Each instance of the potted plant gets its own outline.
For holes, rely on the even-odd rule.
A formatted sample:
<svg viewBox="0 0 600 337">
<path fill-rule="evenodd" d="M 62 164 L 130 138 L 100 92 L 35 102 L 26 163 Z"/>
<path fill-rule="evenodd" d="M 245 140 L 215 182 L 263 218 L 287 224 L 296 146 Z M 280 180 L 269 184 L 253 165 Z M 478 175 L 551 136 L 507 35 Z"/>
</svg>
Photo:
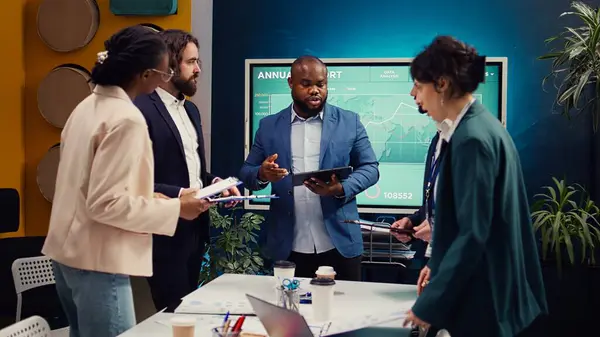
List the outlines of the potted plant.
<svg viewBox="0 0 600 337">
<path fill-rule="evenodd" d="M 542 260 L 546 261 L 550 259 L 555 262 L 560 276 L 562 272 L 563 262 L 567 261 L 570 265 L 581 264 L 595 264 L 595 252 L 600 243 L 600 232 L 597 218 L 600 213 L 599 209 L 591 199 L 583 187 L 577 184 L 567 186 L 566 181 L 552 178 L 555 185 L 543 187 L 548 193 L 537 194 L 534 198 L 538 199 L 532 207 L 532 221 L 535 232 L 540 232 L 542 256 Z M 550 252 L 555 255 L 550 257 Z"/>
<path fill-rule="evenodd" d="M 262 215 L 250 212 L 243 213 L 243 207 L 234 207 L 229 209 L 223 208 L 220 210 L 218 206 L 214 206 L 209 209 L 211 221 L 211 225 L 217 233 L 215 237 L 211 237 L 211 241 L 204 259 L 200 277 L 200 285 L 207 283 L 223 273 L 250 274 L 263 274 L 263 270 L 264 262 L 258 250 L 257 238 L 260 225 L 265 221 Z"/>
<path fill-rule="evenodd" d="M 544 86 L 550 78 L 557 89 L 555 103 L 562 107 L 562 114 L 568 118 L 583 112 L 589 111 L 592 115 L 594 132 L 596 132 L 600 121 L 600 105 L 598 100 L 600 96 L 600 84 L 598 80 L 600 73 L 600 11 L 580 1 L 575 1 L 570 4 L 572 10 L 561 14 L 560 17 L 569 16 L 575 16 L 580 24 L 576 27 L 565 27 L 561 33 L 546 39 L 546 43 L 555 46 L 546 54 L 537 58 L 541 60 L 552 60 L 551 72 L 543 79 Z"/>
<path fill-rule="evenodd" d="M 548 331 L 553 333 L 553 336 L 588 336 L 588 328 L 592 326 L 589 321 L 591 313 L 596 311 L 600 294 L 595 279 L 597 275 L 593 272 L 600 243 L 600 232 L 598 224 L 599 209 L 583 187 L 577 184 L 569 185 L 563 180 L 553 178 L 554 186 L 545 186 L 546 193 L 537 194 L 534 198 L 538 200 L 532 206 L 532 224 L 541 241 L 542 268 L 544 283 L 550 314 Z"/>
</svg>

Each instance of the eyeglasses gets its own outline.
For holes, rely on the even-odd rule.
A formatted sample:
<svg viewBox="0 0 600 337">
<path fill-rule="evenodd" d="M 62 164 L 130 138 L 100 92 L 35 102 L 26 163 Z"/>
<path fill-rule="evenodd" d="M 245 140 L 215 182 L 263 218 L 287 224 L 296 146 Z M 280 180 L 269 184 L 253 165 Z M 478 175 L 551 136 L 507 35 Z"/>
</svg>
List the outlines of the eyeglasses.
<svg viewBox="0 0 600 337">
<path fill-rule="evenodd" d="M 155 69 L 150 69 L 153 71 L 161 75 L 161 79 L 165 82 L 169 82 L 173 77 L 175 73 L 173 69 L 169 69 L 169 73 L 165 72 Z"/>
</svg>

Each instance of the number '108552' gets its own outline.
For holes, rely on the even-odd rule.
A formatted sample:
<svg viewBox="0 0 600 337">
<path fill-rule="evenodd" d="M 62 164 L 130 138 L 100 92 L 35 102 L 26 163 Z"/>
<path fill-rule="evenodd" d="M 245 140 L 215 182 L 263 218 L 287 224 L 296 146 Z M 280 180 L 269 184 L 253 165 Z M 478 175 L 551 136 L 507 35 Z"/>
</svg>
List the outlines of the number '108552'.
<svg viewBox="0 0 600 337">
<path fill-rule="evenodd" d="M 413 194 L 409 192 L 384 192 L 384 198 L 389 199 L 412 200 L 411 199 L 413 198 Z"/>
</svg>

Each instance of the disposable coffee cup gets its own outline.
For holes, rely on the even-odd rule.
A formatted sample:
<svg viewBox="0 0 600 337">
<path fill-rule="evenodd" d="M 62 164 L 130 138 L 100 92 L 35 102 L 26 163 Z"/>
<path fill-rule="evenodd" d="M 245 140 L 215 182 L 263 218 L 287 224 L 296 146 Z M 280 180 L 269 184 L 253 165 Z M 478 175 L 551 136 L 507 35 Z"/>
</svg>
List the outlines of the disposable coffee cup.
<svg viewBox="0 0 600 337">
<path fill-rule="evenodd" d="M 316 272 L 315 273 L 317 278 L 326 278 L 335 279 L 336 272 L 335 272 L 333 267 L 329 266 L 320 266 Z"/>
<path fill-rule="evenodd" d="M 312 299 L 313 317 L 316 322 L 325 322 L 331 320 L 335 281 L 331 278 L 313 278 L 310 283 L 312 291 Z"/>
<path fill-rule="evenodd" d="M 173 337 L 194 337 L 195 332 L 196 318 L 189 316 L 176 316 L 169 319 L 172 327 Z"/>
<path fill-rule="evenodd" d="M 281 287 L 283 280 L 288 279 L 292 280 L 295 275 L 295 270 L 296 264 L 290 261 L 280 260 L 274 263 L 274 269 L 275 287 Z"/>
</svg>

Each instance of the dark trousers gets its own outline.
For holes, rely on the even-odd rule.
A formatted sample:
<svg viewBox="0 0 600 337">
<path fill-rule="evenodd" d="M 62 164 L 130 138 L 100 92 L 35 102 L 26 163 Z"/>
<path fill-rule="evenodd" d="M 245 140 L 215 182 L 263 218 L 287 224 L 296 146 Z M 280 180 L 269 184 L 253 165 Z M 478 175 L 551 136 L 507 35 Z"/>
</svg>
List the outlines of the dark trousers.
<svg viewBox="0 0 600 337">
<path fill-rule="evenodd" d="M 191 249 L 176 250 L 169 252 L 164 251 L 153 256 L 153 275 L 147 279 L 149 284 L 154 304 L 157 311 L 161 310 L 167 307 L 177 306 L 183 297 L 197 289 L 204 253 L 205 246 L 203 242 L 196 242 L 194 247 L 188 247 Z"/>
<path fill-rule="evenodd" d="M 297 277 L 302 277 L 311 278 L 315 277 L 315 273 L 319 266 L 332 266 L 336 272 L 335 278 L 338 280 L 359 281 L 362 279 L 361 266 L 362 256 L 347 258 L 341 255 L 336 248 L 325 252 L 316 254 L 308 254 L 293 252 L 292 251 L 288 259 L 296 264 L 295 275 Z"/>
</svg>

